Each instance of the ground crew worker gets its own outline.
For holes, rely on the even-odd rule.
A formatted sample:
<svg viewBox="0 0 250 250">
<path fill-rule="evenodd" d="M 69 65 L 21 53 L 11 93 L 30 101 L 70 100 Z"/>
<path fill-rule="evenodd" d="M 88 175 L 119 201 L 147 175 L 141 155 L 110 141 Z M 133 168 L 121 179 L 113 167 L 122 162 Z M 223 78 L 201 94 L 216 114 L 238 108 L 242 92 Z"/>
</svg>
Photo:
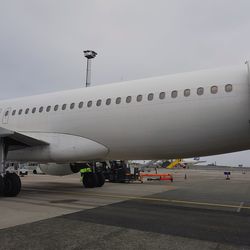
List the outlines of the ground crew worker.
<svg viewBox="0 0 250 250">
<path fill-rule="evenodd" d="M 87 167 L 80 169 L 81 178 L 80 180 L 82 183 L 83 178 L 85 173 L 91 173 L 92 171 L 91 167 Z"/>
</svg>

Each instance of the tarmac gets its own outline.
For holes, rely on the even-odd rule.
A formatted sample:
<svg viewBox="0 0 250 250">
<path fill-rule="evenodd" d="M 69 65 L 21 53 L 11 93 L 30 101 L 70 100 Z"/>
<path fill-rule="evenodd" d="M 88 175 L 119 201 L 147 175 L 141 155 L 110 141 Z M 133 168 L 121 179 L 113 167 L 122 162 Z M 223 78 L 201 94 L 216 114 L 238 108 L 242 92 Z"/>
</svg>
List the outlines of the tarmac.
<svg viewBox="0 0 250 250">
<path fill-rule="evenodd" d="M 231 173 L 231 179 L 227 181 L 224 175 L 224 168 L 208 170 L 200 168 L 196 169 L 161 170 L 174 174 L 174 182 L 166 181 L 149 181 L 142 184 L 138 182 L 129 184 L 119 183 L 106 183 L 102 188 L 86 189 L 81 186 L 79 175 L 60 177 L 41 175 L 30 175 L 22 178 L 23 187 L 19 196 L 14 198 L 0 197 L 0 249 L 117 249 L 235 249 L 250 249 L 250 172 L 234 169 Z"/>
</svg>

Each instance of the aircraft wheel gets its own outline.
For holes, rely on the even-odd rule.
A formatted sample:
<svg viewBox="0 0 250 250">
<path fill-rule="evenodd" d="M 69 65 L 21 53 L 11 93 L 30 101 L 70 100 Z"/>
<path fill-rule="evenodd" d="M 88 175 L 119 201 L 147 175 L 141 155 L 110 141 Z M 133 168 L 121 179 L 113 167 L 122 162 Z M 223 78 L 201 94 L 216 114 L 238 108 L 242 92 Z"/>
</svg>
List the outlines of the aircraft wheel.
<svg viewBox="0 0 250 250">
<path fill-rule="evenodd" d="M 17 174 L 13 173 L 9 173 L 5 175 L 4 180 L 4 196 L 11 197 L 17 196 L 19 193 L 21 189 L 21 182 L 20 178 Z"/>
<path fill-rule="evenodd" d="M 83 184 L 85 187 L 86 188 L 93 188 L 97 186 L 98 180 L 97 175 L 94 173 L 85 173 L 83 177 Z"/>
<path fill-rule="evenodd" d="M 0 196 L 2 196 L 4 191 L 4 180 L 2 176 L 0 174 Z"/>
<path fill-rule="evenodd" d="M 97 175 L 98 182 L 97 183 L 97 187 L 102 187 L 104 185 L 105 181 L 105 177 L 103 173 L 99 173 L 95 174 Z"/>
</svg>

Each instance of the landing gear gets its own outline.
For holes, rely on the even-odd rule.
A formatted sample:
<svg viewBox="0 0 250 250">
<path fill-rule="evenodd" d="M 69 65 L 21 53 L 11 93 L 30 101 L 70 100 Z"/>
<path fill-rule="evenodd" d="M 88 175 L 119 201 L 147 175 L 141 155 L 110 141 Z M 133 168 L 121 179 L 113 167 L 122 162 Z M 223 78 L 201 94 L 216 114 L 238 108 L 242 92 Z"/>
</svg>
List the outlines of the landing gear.
<svg viewBox="0 0 250 250">
<path fill-rule="evenodd" d="M 104 175 L 101 173 L 95 173 L 91 172 L 89 173 L 85 173 L 82 179 L 83 184 L 85 188 L 91 188 L 100 187 L 104 185 L 105 181 Z"/>
<path fill-rule="evenodd" d="M 21 189 L 21 181 L 19 176 L 15 173 L 7 173 L 4 177 L 4 187 L 3 192 L 4 196 L 11 197 L 17 196 L 19 193 Z"/>
<path fill-rule="evenodd" d="M 0 174 L 0 196 L 3 194 L 4 190 L 4 180 L 2 176 Z"/>
<path fill-rule="evenodd" d="M 105 177 L 103 173 L 103 165 L 97 162 L 91 162 L 85 164 L 81 164 L 80 167 L 81 167 L 80 171 L 82 178 L 82 182 L 84 187 L 86 188 L 90 188 L 101 187 L 104 185 L 105 181 Z"/>
<path fill-rule="evenodd" d="M 105 177 L 103 173 L 101 172 L 96 174 L 97 176 L 98 181 L 97 186 L 98 187 L 102 187 L 104 185 L 105 181 Z"/>
<path fill-rule="evenodd" d="M 21 189 L 21 183 L 20 179 L 18 175 L 14 173 L 6 173 L 6 161 L 8 150 L 8 146 L 4 138 L 0 138 L 0 196 L 4 195 L 5 196 L 9 197 L 13 197 L 18 195 Z"/>
<path fill-rule="evenodd" d="M 87 188 L 92 188 L 97 187 L 98 181 L 97 175 L 94 173 L 90 172 L 88 173 L 84 173 L 83 180 L 82 178 L 83 185 Z"/>
</svg>

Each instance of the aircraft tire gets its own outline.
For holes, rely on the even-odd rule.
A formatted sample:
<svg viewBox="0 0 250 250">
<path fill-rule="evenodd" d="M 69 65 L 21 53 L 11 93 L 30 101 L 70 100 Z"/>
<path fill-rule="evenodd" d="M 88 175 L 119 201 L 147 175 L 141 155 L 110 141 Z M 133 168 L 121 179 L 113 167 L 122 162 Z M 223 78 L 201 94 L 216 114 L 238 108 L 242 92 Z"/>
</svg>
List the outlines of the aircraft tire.
<svg viewBox="0 0 250 250">
<path fill-rule="evenodd" d="M 94 173 L 85 173 L 83 179 L 83 184 L 85 187 L 86 188 L 92 188 L 97 187 L 98 181 L 97 175 Z"/>
<path fill-rule="evenodd" d="M 0 174 L 0 196 L 2 196 L 4 191 L 4 180 L 2 176 Z"/>
<path fill-rule="evenodd" d="M 21 190 L 21 181 L 19 176 L 15 173 L 7 173 L 4 178 L 4 196 L 9 197 L 14 197 L 18 195 Z"/>
<path fill-rule="evenodd" d="M 97 175 L 98 182 L 97 183 L 97 187 L 102 187 L 104 185 L 105 181 L 105 177 L 103 173 L 99 173 L 95 174 Z"/>
</svg>

